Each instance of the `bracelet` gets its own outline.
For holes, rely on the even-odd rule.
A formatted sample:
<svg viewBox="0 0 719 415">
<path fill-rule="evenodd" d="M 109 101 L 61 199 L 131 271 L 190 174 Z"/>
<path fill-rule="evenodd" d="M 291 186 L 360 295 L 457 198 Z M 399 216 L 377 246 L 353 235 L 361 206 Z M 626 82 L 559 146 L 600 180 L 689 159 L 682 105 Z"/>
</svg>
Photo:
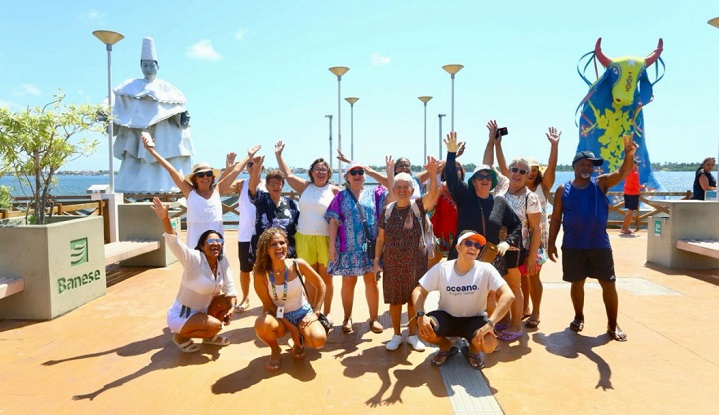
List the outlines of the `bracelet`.
<svg viewBox="0 0 719 415">
<path fill-rule="evenodd" d="M 491 320 L 487 319 L 486 321 L 487 325 L 488 325 L 492 328 L 495 328 L 495 325 Z"/>
</svg>

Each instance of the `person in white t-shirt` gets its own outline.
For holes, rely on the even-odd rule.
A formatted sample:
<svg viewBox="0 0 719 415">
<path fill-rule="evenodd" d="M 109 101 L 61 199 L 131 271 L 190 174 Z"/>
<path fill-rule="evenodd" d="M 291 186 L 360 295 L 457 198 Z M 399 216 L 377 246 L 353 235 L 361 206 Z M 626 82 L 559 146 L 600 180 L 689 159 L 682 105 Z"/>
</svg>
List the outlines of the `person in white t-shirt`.
<svg viewBox="0 0 719 415">
<path fill-rule="evenodd" d="M 475 261 L 487 239 L 481 235 L 472 231 L 462 231 L 456 246 L 458 253 L 457 259 L 437 264 L 422 277 L 412 294 L 412 302 L 415 309 L 420 338 L 424 341 L 438 346 L 439 350 L 431 359 L 432 366 L 442 366 L 460 349 L 446 337 L 460 337 L 466 339 L 467 344 L 461 347 L 470 365 L 477 370 L 485 366 L 479 352 L 491 353 L 495 350 L 497 342 L 494 326 L 508 312 L 515 295 L 492 264 Z M 425 314 L 424 309 L 425 298 L 430 291 L 439 291 L 439 300 L 438 309 Z M 486 314 L 487 298 L 489 291 L 495 291 L 498 295 L 497 305 L 488 318 Z"/>
</svg>

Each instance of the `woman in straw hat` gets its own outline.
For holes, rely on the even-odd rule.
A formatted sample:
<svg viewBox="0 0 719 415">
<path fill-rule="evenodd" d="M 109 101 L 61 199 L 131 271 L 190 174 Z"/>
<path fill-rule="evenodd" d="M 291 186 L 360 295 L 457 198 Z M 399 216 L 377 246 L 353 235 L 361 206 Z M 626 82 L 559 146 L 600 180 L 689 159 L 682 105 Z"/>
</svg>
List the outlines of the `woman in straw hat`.
<svg viewBox="0 0 719 415">
<path fill-rule="evenodd" d="M 172 179 L 187 200 L 187 223 L 186 242 L 188 246 L 194 247 L 197 243 L 201 234 L 209 229 L 222 233 L 223 229 L 222 206 L 218 184 L 229 176 L 223 175 L 216 184 L 215 178 L 219 177 L 220 169 L 214 169 L 206 162 L 197 163 L 193 165 L 192 172 L 183 177 L 181 173 L 169 162 L 155 150 L 154 141 L 148 133 L 143 133 L 142 137 L 145 148 L 170 175 Z M 228 163 L 225 173 L 233 170 L 235 154 L 230 152 L 227 156 Z M 248 151 L 248 157 L 241 162 L 245 164 L 254 153 L 259 150 L 259 145 Z"/>
</svg>

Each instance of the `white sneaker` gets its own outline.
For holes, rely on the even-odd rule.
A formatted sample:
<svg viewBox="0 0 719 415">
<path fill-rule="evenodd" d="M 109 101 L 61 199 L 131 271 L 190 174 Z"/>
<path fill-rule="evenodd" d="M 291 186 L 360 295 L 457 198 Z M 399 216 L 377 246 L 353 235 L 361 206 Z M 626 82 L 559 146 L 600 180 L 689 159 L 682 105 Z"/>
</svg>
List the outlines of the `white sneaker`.
<svg viewBox="0 0 719 415">
<path fill-rule="evenodd" d="M 394 351 L 397 350 L 402 343 L 403 339 L 401 335 L 393 335 L 393 336 L 390 341 L 385 345 L 386 349 L 390 351 Z"/>
<path fill-rule="evenodd" d="M 424 351 L 426 347 L 423 342 L 419 339 L 417 335 L 411 335 L 413 336 L 408 336 L 407 341 L 415 351 L 422 352 Z"/>
</svg>

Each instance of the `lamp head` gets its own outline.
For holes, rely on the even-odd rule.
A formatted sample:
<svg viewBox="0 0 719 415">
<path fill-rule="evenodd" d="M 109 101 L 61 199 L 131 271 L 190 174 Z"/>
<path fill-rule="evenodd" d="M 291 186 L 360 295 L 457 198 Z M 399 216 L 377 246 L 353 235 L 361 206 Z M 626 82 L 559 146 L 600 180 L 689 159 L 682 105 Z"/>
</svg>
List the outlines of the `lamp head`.
<svg viewBox="0 0 719 415">
<path fill-rule="evenodd" d="M 339 78 L 346 73 L 350 69 L 347 67 L 343 67 L 339 66 L 337 67 L 333 67 L 329 68 L 330 73 L 331 72 Z"/>
<path fill-rule="evenodd" d="M 122 34 L 112 31 L 102 30 L 93 31 L 93 35 L 106 45 L 111 46 L 125 38 Z"/>
<path fill-rule="evenodd" d="M 352 105 L 358 101 L 360 99 L 357 97 L 346 97 L 345 100 Z"/>
<path fill-rule="evenodd" d="M 460 64 L 447 64 L 449 65 L 444 65 L 442 68 L 447 72 L 452 75 L 453 75 L 459 72 L 464 66 Z"/>
<path fill-rule="evenodd" d="M 719 16 L 708 21 L 708 25 L 709 24 L 717 28 L 719 28 Z"/>
<path fill-rule="evenodd" d="M 433 98 L 432 96 L 419 96 L 418 99 L 425 104 Z"/>
</svg>

